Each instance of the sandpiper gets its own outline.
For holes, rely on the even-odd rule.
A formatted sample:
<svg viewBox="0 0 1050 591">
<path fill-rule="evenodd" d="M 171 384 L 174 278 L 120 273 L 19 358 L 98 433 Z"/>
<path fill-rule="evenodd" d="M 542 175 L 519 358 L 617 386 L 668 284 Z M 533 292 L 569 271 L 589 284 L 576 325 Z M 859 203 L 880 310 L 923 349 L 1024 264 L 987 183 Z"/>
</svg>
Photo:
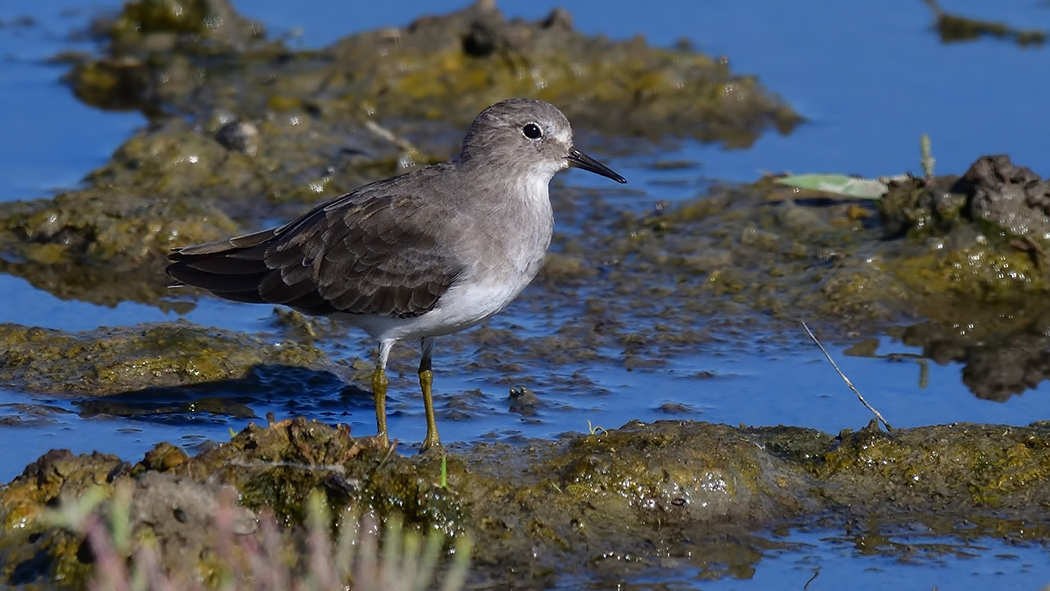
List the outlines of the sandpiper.
<svg viewBox="0 0 1050 591">
<path fill-rule="evenodd" d="M 480 113 L 470 127 L 458 158 L 365 186 L 320 205 L 282 227 L 205 244 L 173 248 L 167 272 L 179 282 L 205 289 L 220 297 L 241 302 L 281 304 L 310 315 L 335 315 L 366 331 L 378 343 L 378 362 L 372 376 L 379 440 L 387 444 L 385 401 L 388 383 L 385 370 L 391 348 L 399 340 L 420 338 L 422 355 L 418 375 L 424 399 L 427 428 L 421 451 L 440 445 L 432 399 L 432 356 L 436 337 L 460 331 L 484 321 L 506 307 L 535 276 L 542 264 L 553 234 L 553 215 L 547 185 L 556 173 L 572 166 L 625 183 L 625 178 L 573 147 L 571 126 L 561 111 L 544 101 L 517 98 L 496 103 Z"/>
</svg>

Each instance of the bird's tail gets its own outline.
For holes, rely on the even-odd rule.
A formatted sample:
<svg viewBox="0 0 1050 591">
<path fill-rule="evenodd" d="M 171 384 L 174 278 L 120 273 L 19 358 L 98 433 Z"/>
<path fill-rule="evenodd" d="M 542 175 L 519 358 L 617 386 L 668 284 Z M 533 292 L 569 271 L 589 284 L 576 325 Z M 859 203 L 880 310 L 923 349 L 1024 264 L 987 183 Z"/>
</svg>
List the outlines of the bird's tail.
<svg viewBox="0 0 1050 591">
<path fill-rule="evenodd" d="M 261 283 L 272 271 L 266 264 L 264 259 L 268 241 L 277 234 L 274 229 L 220 241 L 172 249 L 169 255 L 170 264 L 165 272 L 182 284 L 203 288 L 225 299 L 242 302 L 266 303 L 259 291 Z"/>
</svg>

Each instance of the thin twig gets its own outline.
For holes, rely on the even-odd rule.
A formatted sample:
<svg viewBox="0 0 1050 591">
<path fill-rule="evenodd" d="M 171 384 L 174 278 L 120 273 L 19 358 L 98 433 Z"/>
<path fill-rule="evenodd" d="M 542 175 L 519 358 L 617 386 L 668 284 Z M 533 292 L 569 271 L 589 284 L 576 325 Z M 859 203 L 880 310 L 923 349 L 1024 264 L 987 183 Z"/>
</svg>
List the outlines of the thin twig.
<svg viewBox="0 0 1050 591">
<path fill-rule="evenodd" d="M 395 439 L 388 443 L 388 448 L 386 453 L 375 469 L 376 473 L 387 463 L 394 454 L 399 441 Z"/>
<path fill-rule="evenodd" d="M 373 120 L 367 119 L 364 123 L 365 128 L 378 137 L 395 145 L 403 150 L 410 151 L 416 148 L 407 140 L 398 136 L 391 130 L 382 126 Z"/>
<path fill-rule="evenodd" d="M 808 591 L 810 585 L 819 575 L 821 570 L 821 566 L 817 566 L 814 571 L 812 577 L 804 584 L 803 591 Z"/>
<path fill-rule="evenodd" d="M 865 407 L 872 412 L 888 431 L 894 431 L 890 425 L 876 409 L 868 403 L 859 391 L 837 365 L 827 350 L 817 338 L 807 325 L 805 321 L 799 321 L 809 336 L 817 345 L 846 384 L 856 395 Z"/>
<path fill-rule="evenodd" d="M 364 127 L 381 139 L 392 143 L 400 149 L 401 153 L 398 159 L 398 165 L 399 169 L 405 169 L 417 166 L 423 159 L 422 152 L 409 141 L 406 139 L 397 135 L 392 131 L 380 125 L 373 120 L 369 119 L 364 122 Z"/>
</svg>

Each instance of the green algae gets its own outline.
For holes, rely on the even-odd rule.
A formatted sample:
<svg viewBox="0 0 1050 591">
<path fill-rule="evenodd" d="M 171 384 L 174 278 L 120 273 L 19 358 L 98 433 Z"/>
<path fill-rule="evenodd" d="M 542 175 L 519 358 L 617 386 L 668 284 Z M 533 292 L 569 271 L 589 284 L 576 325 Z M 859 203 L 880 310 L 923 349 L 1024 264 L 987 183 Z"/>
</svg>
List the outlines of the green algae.
<svg viewBox="0 0 1050 591">
<path fill-rule="evenodd" d="M 227 235 L 236 228 L 227 215 L 214 207 L 177 201 L 147 199 L 127 193 L 93 189 L 62 194 L 53 199 L 10 203 L 0 211 L 0 252 L 10 265 L 29 263 L 45 266 L 58 266 L 68 263 L 107 265 L 113 270 L 128 270 L 145 262 L 159 262 L 161 255 L 174 245 L 183 241 L 214 240 Z"/>
<path fill-rule="evenodd" d="M 566 28 L 502 23 L 502 16 L 476 8 L 404 30 L 394 47 L 376 42 L 380 32 L 348 38 L 332 49 L 335 61 L 355 65 L 345 83 L 366 86 L 354 95 L 370 101 L 381 92 L 393 92 L 395 106 L 384 97 L 383 108 L 401 110 L 401 100 L 425 104 L 430 117 L 462 119 L 467 113 L 460 107 L 433 107 L 436 98 L 450 94 L 463 98 L 462 104 L 477 108 L 506 96 L 532 96 L 564 105 L 569 118 L 600 129 L 615 119 L 620 132 L 656 137 L 668 133 L 689 133 L 708 141 L 724 141 L 735 147 L 744 147 L 754 141 L 756 128 L 745 123 L 746 112 L 759 113 L 758 128 L 772 121 L 787 131 L 799 119 L 788 109 L 776 106 L 752 78 L 732 76 L 711 58 L 689 51 L 650 48 L 640 39 L 624 42 L 585 38 Z M 480 55 L 464 50 L 459 39 L 485 26 L 508 38 L 501 49 Z M 432 47 L 433 28 L 448 28 L 436 52 Z M 733 103 L 745 105 L 743 109 L 728 106 Z M 590 109 L 579 109 L 579 104 L 590 104 Z"/>
<path fill-rule="evenodd" d="M 23 390 L 61 394 L 89 394 L 99 396 L 149 388 L 203 383 L 244 377 L 255 366 L 270 364 L 318 368 L 328 365 L 327 357 L 315 348 L 289 343 L 272 343 L 247 335 L 196 326 L 184 321 L 171 323 L 145 324 L 74 333 L 9 324 L 0 324 L 0 383 Z"/>
<path fill-rule="evenodd" d="M 959 424 L 893 431 L 888 434 L 880 431 L 873 425 L 856 433 L 844 432 L 838 437 L 839 444 L 826 452 L 822 463 L 810 465 L 813 474 L 840 487 L 829 486 L 826 493 L 840 503 L 864 502 L 872 507 L 887 505 L 898 511 L 905 510 L 912 504 L 957 509 L 964 506 L 980 509 L 1005 510 L 1045 506 L 1050 499 L 1044 483 L 1050 482 L 1050 428 L 1043 422 L 1026 427 L 1015 427 L 995 425 Z M 856 490 L 862 487 L 869 490 L 870 498 L 859 499 L 854 496 Z"/>
<path fill-rule="evenodd" d="M 160 32 L 201 34 L 211 30 L 204 24 L 212 15 L 207 3 L 203 0 L 146 0 L 127 3 L 114 27 L 114 36 L 150 34 Z"/>
<path fill-rule="evenodd" d="M 78 494 L 89 488 L 135 487 L 133 523 L 146 523 L 160 544 L 183 544 L 180 566 L 208 573 L 214 552 L 207 515 L 219 482 L 236 487 L 246 512 L 241 536 L 257 536 L 250 524 L 255 511 L 273 511 L 286 532 L 302 529 L 304 499 L 317 490 L 335 515 L 345 508 L 399 517 L 410 527 L 472 536 L 479 577 L 524 576 L 538 585 L 567 568 L 610 568 L 609 557 L 632 557 L 613 570 L 621 573 L 644 567 L 653 557 L 694 555 L 724 559 L 732 570 L 750 569 L 772 542 L 760 540 L 760 533 L 771 528 L 817 523 L 833 527 L 842 520 L 865 523 L 855 542 L 888 557 L 907 550 L 900 545 L 867 544 L 919 521 L 936 536 L 1020 536 L 1033 540 L 1046 539 L 1050 531 L 1032 526 L 1050 500 L 1050 428 L 1045 424 L 1017 427 L 989 425 L 947 425 L 881 432 L 874 426 L 833 436 L 808 429 L 785 427 L 741 428 L 684 421 L 627 424 L 624 428 L 561 442 L 532 442 L 520 447 L 481 444 L 447 457 L 448 487 L 440 487 L 440 458 L 435 453 L 409 459 L 390 452 L 371 439 L 353 439 L 348 429 L 295 419 L 262 428 L 251 425 L 231 440 L 191 458 L 170 444 L 161 444 L 133 467 L 112 456 L 50 452 L 0 491 L 2 579 L 9 582 L 20 567 L 25 581 L 44 574 L 67 573 L 76 581 L 85 571 L 74 535 L 47 527 L 37 516 L 62 493 Z M 178 498 L 182 522 L 172 516 L 171 498 Z M 973 525 L 960 534 L 959 519 Z M 151 499 L 166 499 L 161 509 Z"/>
<path fill-rule="evenodd" d="M 945 296 L 955 294 L 981 301 L 992 302 L 1012 299 L 1025 292 L 1042 293 L 1048 287 L 1046 274 L 1028 253 L 1015 249 L 997 249 L 991 246 L 976 246 L 971 248 L 952 250 L 945 253 L 928 252 L 902 260 L 888 266 L 890 271 L 905 284 L 910 291 Z"/>
<path fill-rule="evenodd" d="M 96 22 L 95 32 L 110 37 L 114 46 L 113 51 L 119 54 L 146 48 L 156 51 L 176 47 L 186 50 L 217 52 L 230 49 L 262 37 L 265 31 L 259 23 L 246 19 L 234 11 L 231 4 L 225 0 L 134 0 L 125 3 L 121 12 L 112 22 Z"/>
</svg>

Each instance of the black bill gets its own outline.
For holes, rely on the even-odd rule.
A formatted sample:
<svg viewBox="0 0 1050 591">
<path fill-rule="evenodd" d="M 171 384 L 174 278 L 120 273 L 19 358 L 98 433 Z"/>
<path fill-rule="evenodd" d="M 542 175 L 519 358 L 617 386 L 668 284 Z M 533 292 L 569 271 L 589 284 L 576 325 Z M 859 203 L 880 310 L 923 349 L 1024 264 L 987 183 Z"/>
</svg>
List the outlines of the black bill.
<svg viewBox="0 0 1050 591">
<path fill-rule="evenodd" d="M 621 183 L 627 183 L 626 179 L 621 176 L 603 164 L 576 149 L 571 149 L 567 159 L 571 166 L 597 174 L 611 179 Z"/>
</svg>

